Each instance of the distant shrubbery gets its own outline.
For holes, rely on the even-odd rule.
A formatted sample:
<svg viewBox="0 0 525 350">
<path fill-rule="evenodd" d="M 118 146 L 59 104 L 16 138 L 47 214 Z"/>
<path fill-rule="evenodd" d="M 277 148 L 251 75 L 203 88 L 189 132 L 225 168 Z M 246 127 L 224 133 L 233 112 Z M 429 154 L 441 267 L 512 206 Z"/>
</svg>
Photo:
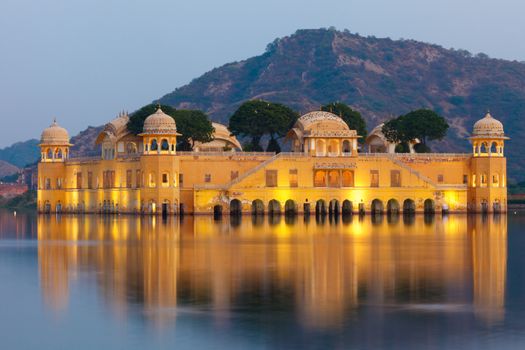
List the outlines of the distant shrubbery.
<svg viewBox="0 0 525 350">
<path fill-rule="evenodd" d="M 19 195 L 8 199 L 0 196 L 0 208 L 19 209 L 36 209 L 37 205 L 36 206 L 37 198 L 37 191 L 31 190 Z"/>
</svg>

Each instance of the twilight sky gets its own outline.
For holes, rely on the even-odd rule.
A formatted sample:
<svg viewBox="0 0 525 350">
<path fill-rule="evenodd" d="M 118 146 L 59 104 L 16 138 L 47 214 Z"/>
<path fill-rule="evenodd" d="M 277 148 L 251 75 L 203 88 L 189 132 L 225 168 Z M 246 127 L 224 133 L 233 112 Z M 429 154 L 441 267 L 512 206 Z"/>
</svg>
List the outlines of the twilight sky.
<svg viewBox="0 0 525 350">
<path fill-rule="evenodd" d="M 525 11 L 525 3 L 520 0 L 301 0 L 185 0 L 0 0 L 0 121 L 0 147 L 31 138 L 38 138 L 42 129 L 49 125 L 54 116 L 73 135 L 89 125 L 100 125 L 111 119 L 121 110 L 133 111 L 207 71 L 225 63 L 261 54 L 269 42 L 304 28 L 334 27 L 377 37 L 408 38 L 439 44 L 445 47 L 463 48 L 475 53 L 484 52 L 493 57 L 525 61 L 525 22 L 522 18 Z"/>
</svg>

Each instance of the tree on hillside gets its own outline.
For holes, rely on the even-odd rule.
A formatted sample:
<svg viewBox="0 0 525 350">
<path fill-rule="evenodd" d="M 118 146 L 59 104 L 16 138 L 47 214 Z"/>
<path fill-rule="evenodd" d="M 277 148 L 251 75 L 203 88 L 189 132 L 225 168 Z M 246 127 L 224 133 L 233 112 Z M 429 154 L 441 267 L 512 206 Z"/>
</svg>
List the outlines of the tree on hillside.
<svg viewBox="0 0 525 350">
<path fill-rule="evenodd" d="M 419 109 L 385 122 L 382 131 L 388 141 L 399 143 L 407 143 L 415 139 L 419 140 L 420 144 L 415 146 L 415 150 L 420 153 L 429 152 L 430 148 L 426 142 L 433 140 L 440 140 L 445 136 L 449 126 L 445 119 L 432 110 L 426 109 Z"/>
<path fill-rule="evenodd" d="M 211 122 L 208 117 L 204 112 L 197 110 L 177 110 L 171 106 L 161 105 L 162 112 L 174 118 L 177 125 L 177 131 L 181 134 L 178 138 L 177 148 L 180 150 L 192 150 L 195 140 L 203 143 L 212 141 L 214 129 Z M 157 110 L 158 105 L 150 104 L 141 108 L 130 115 L 130 119 L 127 126 L 129 131 L 136 135 L 142 132 L 145 119 Z"/>
<path fill-rule="evenodd" d="M 363 137 L 359 139 L 359 143 L 363 143 L 367 135 L 366 123 L 362 116 L 359 112 L 352 109 L 351 107 L 344 103 L 338 102 L 332 102 L 321 107 L 321 110 L 330 112 L 335 114 L 341 117 L 347 124 L 351 130 L 356 130 L 358 135 Z"/>
<path fill-rule="evenodd" d="M 280 152 L 280 147 L 277 140 L 285 135 L 295 122 L 299 116 L 298 113 L 284 105 L 261 100 L 252 100 L 243 103 L 230 118 L 229 124 L 229 128 L 234 135 L 244 137 L 248 137 L 252 140 L 246 148 L 248 150 L 259 151 L 263 150 L 260 144 L 260 140 L 264 135 L 268 135 L 270 139 L 267 150 L 268 151 Z"/>
</svg>

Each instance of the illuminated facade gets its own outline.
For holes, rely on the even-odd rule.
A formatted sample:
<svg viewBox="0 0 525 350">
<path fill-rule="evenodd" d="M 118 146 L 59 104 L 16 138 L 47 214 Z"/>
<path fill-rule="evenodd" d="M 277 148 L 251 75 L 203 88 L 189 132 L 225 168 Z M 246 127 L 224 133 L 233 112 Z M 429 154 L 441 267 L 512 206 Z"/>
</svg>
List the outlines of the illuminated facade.
<svg viewBox="0 0 525 350">
<path fill-rule="evenodd" d="M 159 109 L 145 120 L 143 132 L 136 136 L 127 131 L 128 116 L 124 114 L 107 124 L 96 141 L 101 147 L 101 157 L 71 158 L 69 154 L 70 143 L 67 131 L 55 123 L 42 132 L 38 182 L 38 210 L 44 212 L 163 214 L 191 213 L 200 214 L 244 213 L 267 214 L 328 213 L 335 214 L 366 213 L 462 212 L 503 212 L 507 210 L 506 163 L 504 148 L 505 134 L 501 123 L 488 114 L 474 125 L 472 136 L 472 153 L 459 154 L 367 153 L 358 152 L 358 135 L 339 117 L 329 112 L 315 111 L 302 115 L 287 135 L 292 151 L 277 154 L 242 152 L 240 145 L 224 126 L 215 124 L 216 139 L 208 144 L 195 144 L 195 152 L 181 152 L 176 150 L 177 132 L 175 121 Z"/>
</svg>

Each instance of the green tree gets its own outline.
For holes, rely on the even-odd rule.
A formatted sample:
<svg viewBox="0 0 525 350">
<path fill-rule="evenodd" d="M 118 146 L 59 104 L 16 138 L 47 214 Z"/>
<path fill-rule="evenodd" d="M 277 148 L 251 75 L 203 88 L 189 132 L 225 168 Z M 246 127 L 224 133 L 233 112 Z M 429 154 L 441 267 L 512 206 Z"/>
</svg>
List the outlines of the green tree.
<svg viewBox="0 0 525 350">
<path fill-rule="evenodd" d="M 339 116 L 344 120 L 351 130 L 356 130 L 358 135 L 362 136 L 359 140 L 360 143 L 364 143 L 367 133 L 366 123 L 361 114 L 357 111 L 352 109 L 351 107 L 344 103 L 338 102 L 332 102 L 321 107 L 321 110 L 331 112 Z"/>
<path fill-rule="evenodd" d="M 214 129 L 211 122 L 208 117 L 204 112 L 197 110 L 177 110 L 171 106 L 161 105 L 162 111 L 173 118 L 177 125 L 177 131 L 182 135 L 178 137 L 177 149 L 182 150 L 191 150 L 197 140 L 202 143 L 212 141 Z M 142 132 L 145 119 L 157 110 L 158 105 L 150 104 L 141 108 L 130 115 L 130 119 L 127 125 L 129 131 L 136 135 Z"/>
<path fill-rule="evenodd" d="M 265 134 L 271 138 L 267 149 L 279 152 L 280 150 L 277 140 L 285 135 L 299 117 L 298 113 L 284 105 L 261 100 L 252 100 L 243 103 L 234 113 L 230 118 L 229 123 L 229 128 L 234 135 L 244 137 L 248 137 L 252 140 L 246 148 L 255 151 L 262 151 L 260 144 L 261 139 Z"/>
<path fill-rule="evenodd" d="M 432 110 L 426 109 L 419 109 L 386 122 L 383 127 L 382 131 L 388 141 L 393 142 L 409 142 L 415 139 L 419 140 L 421 144 L 414 149 L 418 152 L 429 152 L 430 148 L 427 141 L 436 140 L 440 140 L 445 136 L 449 126 L 445 119 Z"/>
<path fill-rule="evenodd" d="M 202 142 L 203 143 L 212 141 L 214 129 L 211 122 L 206 114 L 199 110 L 177 110 L 174 117 L 177 124 L 177 131 L 183 135 L 179 137 L 180 150 L 192 150 L 196 141 Z"/>
</svg>

